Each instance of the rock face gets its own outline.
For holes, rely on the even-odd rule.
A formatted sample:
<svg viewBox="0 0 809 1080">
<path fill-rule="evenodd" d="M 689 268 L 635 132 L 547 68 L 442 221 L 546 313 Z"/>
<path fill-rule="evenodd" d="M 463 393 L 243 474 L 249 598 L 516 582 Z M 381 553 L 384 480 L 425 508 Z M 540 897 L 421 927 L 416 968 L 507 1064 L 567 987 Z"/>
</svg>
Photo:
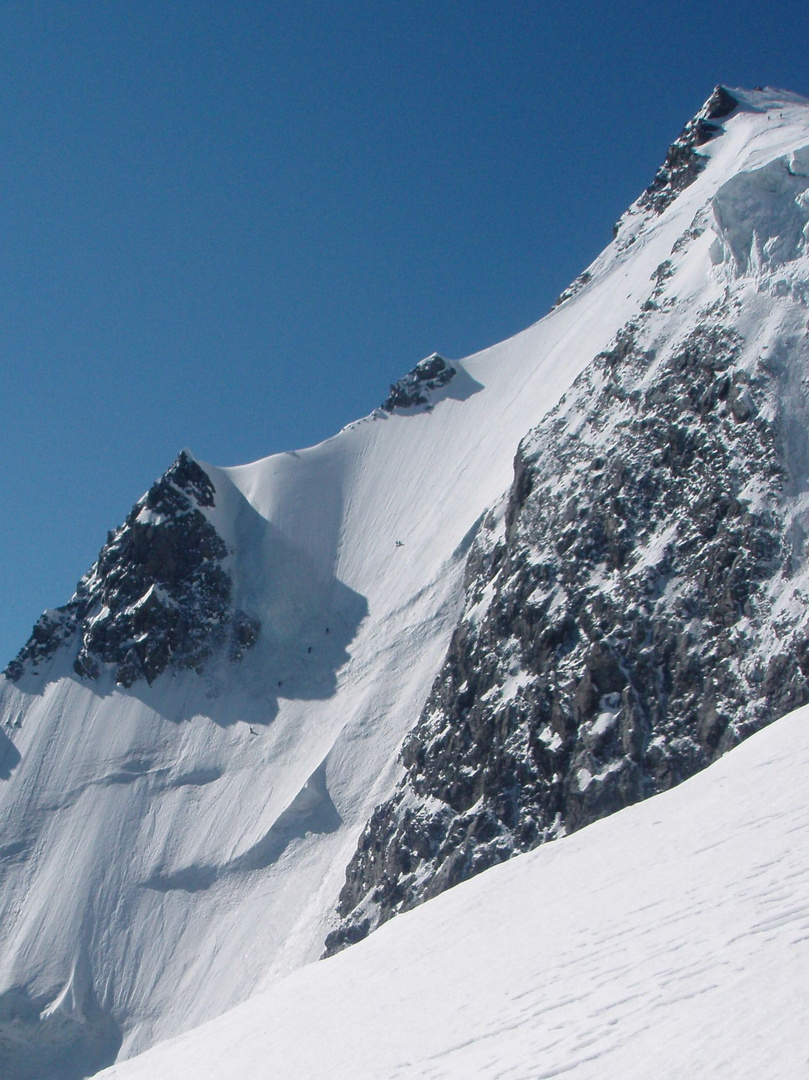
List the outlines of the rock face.
<svg viewBox="0 0 809 1080">
<path fill-rule="evenodd" d="M 572 283 L 561 292 L 554 302 L 550 310 L 553 311 L 564 303 L 576 296 L 592 280 L 592 275 L 589 270 L 585 270 L 575 278 Z"/>
<path fill-rule="evenodd" d="M 433 354 L 420 362 L 406 375 L 390 387 L 390 394 L 381 407 L 388 412 L 393 412 L 394 408 L 404 409 L 429 404 L 431 393 L 447 385 L 458 372 L 449 363 L 437 354 Z"/>
<path fill-rule="evenodd" d="M 737 302 L 727 298 L 702 312 L 696 325 L 657 350 L 651 327 L 663 325 L 654 300 L 585 371 L 562 401 L 519 446 L 511 491 L 484 523 L 467 562 L 465 610 L 421 716 L 403 749 L 404 776 L 392 797 L 377 809 L 362 834 L 339 900 L 340 925 L 327 939 L 327 952 L 336 952 L 390 917 L 501 861 L 686 779 L 753 731 L 809 699 L 809 640 L 802 563 L 796 556 L 798 490 L 790 478 L 778 401 L 779 366 L 753 357 L 736 328 Z M 663 267 L 656 277 L 656 297 L 671 270 Z"/>
<path fill-rule="evenodd" d="M 672 202 L 678 193 L 690 185 L 704 168 L 706 163 L 705 157 L 697 152 L 698 148 L 722 133 L 722 126 L 716 122 L 727 117 L 739 106 L 736 100 L 724 87 L 718 86 L 698 114 L 687 123 L 682 132 L 669 148 L 665 160 L 639 201 L 640 207 L 660 213 Z"/>
<path fill-rule="evenodd" d="M 109 536 L 95 564 L 81 580 L 68 604 L 42 614 L 28 642 L 6 669 L 7 678 L 17 681 L 25 671 L 50 659 L 61 647 L 76 647 L 74 669 L 82 678 L 97 679 L 104 664 L 112 665 L 116 682 L 127 688 L 141 678 L 150 683 L 170 666 L 201 671 L 213 652 L 228 643 L 231 660 L 237 661 L 257 639 L 261 624 L 247 613 L 231 609 L 232 579 L 224 564 L 228 557 L 227 547 L 204 512 L 214 507 L 215 490 L 205 471 L 184 451 L 169 469 L 136 504 L 121 527 Z"/>
</svg>

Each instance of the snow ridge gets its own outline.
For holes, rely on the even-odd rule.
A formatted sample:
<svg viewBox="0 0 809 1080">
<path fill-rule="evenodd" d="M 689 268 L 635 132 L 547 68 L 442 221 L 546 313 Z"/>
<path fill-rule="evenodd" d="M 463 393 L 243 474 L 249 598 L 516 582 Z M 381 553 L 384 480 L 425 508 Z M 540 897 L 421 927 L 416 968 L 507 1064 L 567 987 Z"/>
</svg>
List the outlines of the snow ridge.
<svg viewBox="0 0 809 1080">
<path fill-rule="evenodd" d="M 809 274 L 805 230 L 809 180 L 802 148 L 722 184 L 714 198 L 713 274 L 723 290 L 716 300 L 683 316 L 677 290 L 687 279 L 688 250 L 702 235 L 688 236 L 652 274 L 653 288 L 636 316 L 594 360 L 556 407 L 520 445 L 509 495 L 487 518 L 467 561 L 465 611 L 423 711 L 401 754 L 406 772 L 392 797 L 374 811 L 349 865 L 338 908 L 343 923 L 327 938 L 327 953 L 358 940 L 380 923 L 492 865 L 682 781 L 759 728 L 809 700 L 808 576 L 805 556 L 809 345 L 805 324 Z"/>
<path fill-rule="evenodd" d="M 469 693 L 482 721 L 498 717 L 487 761 L 462 750 L 445 774 L 465 800 L 481 786 L 490 835 L 467 836 L 473 858 L 519 840 L 507 816 L 521 805 L 501 766 L 510 753 L 528 779 L 537 760 L 554 766 L 538 780 L 565 796 L 570 813 L 656 783 L 650 724 L 659 722 L 659 684 L 640 685 L 636 728 L 623 710 L 623 688 L 599 684 L 626 643 L 596 624 L 624 599 L 637 599 L 636 628 L 649 624 L 648 604 L 658 605 L 662 625 L 676 632 L 676 595 L 643 594 L 643 581 L 665 583 L 667 565 L 706 575 L 709 619 L 683 652 L 710 681 L 715 666 L 722 676 L 715 703 L 681 739 L 684 759 L 708 760 L 736 738 L 739 694 L 753 684 L 754 723 L 786 706 L 775 690 L 803 692 L 798 649 L 806 594 L 804 538 L 809 533 L 805 393 L 806 287 L 802 148 L 809 144 L 808 103 L 779 91 L 729 91 L 739 106 L 725 117 L 704 118 L 723 132 L 697 147 L 704 164 L 659 214 L 634 204 L 618 235 L 551 314 L 513 338 L 451 364 L 431 356 L 404 379 L 405 400 L 377 410 L 320 445 L 225 469 L 184 460 L 150 506 L 140 503 L 103 551 L 104 572 L 86 578 L 88 610 L 51 613 L 29 643 L 19 678 L 0 677 L 0 812 L 7 827 L 0 851 L 0 1073 L 14 1080 L 70 1080 L 210 1019 L 320 955 L 358 838 L 423 755 L 427 773 L 433 748 L 458 741 L 459 728 L 433 731 L 424 708 L 438 674 L 451 693 L 436 699 L 435 721 Z M 587 615 L 587 598 L 595 602 L 590 624 L 577 624 L 593 655 L 570 651 L 568 674 L 597 690 L 582 694 L 579 732 L 541 727 L 508 745 L 508 725 L 536 695 L 543 629 Z M 636 458 L 654 448 L 654 425 L 683 437 L 672 458 L 654 466 L 660 480 L 691 446 L 707 452 L 681 480 L 685 510 L 667 509 L 661 486 L 645 490 Z M 487 658 L 454 684 L 441 669 L 454 640 L 485 641 L 497 608 L 516 616 L 492 641 L 514 647 L 486 696 Z M 408 789 L 408 804 L 428 821 L 457 815 L 445 798 Z M 733 670 L 734 626 L 761 647 L 761 684 L 750 651 Z M 414 862 L 413 895 L 426 888 L 436 867 L 428 848 Z M 546 517 L 536 494 L 557 477 L 557 515 Z M 783 638 L 787 667 L 762 690 L 776 646 Z M 711 488 L 711 468 L 726 493 L 689 512 Z M 679 770 L 676 747 L 664 742 L 657 760 Z M 558 575 L 553 597 L 542 594 L 542 565 Z M 534 429 L 548 455 L 526 440 L 513 473 L 515 447 Z M 539 811 L 522 819 L 539 836 L 549 824 Z M 735 605 L 746 589 L 752 612 L 733 623 Z M 716 583 L 726 572 L 733 588 L 725 609 Z M 550 432 L 541 424 L 567 393 Z M 625 471 L 612 468 L 614 447 L 627 457 Z M 588 415 L 589 396 L 604 403 L 600 417 Z M 687 548 L 714 517 L 715 533 Z M 73 667 L 86 643 L 86 673 Z M 60 1048 L 73 1056 L 59 1075 Z M 576 517 L 585 494 L 587 520 Z"/>
</svg>

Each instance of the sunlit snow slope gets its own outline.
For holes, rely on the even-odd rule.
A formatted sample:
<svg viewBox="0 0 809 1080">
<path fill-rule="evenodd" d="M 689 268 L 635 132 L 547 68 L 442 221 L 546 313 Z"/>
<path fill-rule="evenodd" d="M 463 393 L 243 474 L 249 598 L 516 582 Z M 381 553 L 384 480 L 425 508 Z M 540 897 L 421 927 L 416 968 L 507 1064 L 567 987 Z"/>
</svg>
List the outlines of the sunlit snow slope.
<svg viewBox="0 0 809 1080">
<path fill-rule="evenodd" d="M 563 1075 L 571 1080 L 655 1080 L 709 1077 L 715 1080 L 802 1080 L 809 1072 L 805 1001 L 809 992 L 809 809 L 803 791 L 809 760 L 809 708 L 777 722 L 683 785 L 466 882 L 414 912 L 402 915 L 348 952 L 293 974 L 264 994 L 199 1029 L 102 1074 L 116 1080 L 233 1080 L 242 1077 L 329 1080 L 526 1080 Z"/>
<path fill-rule="evenodd" d="M 517 443 L 651 296 L 653 274 L 675 249 L 677 302 L 658 316 L 686 326 L 700 307 L 740 281 L 753 290 L 760 278 L 762 323 L 770 336 L 802 334 L 805 314 L 790 283 L 779 293 L 765 258 L 738 267 L 737 253 L 756 249 L 744 232 L 746 190 L 735 191 L 720 236 L 710 227 L 712 198 L 731 178 L 782 158 L 806 176 L 809 139 L 809 104 L 788 94 L 745 94 L 719 137 L 702 148 L 709 166 L 659 215 L 636 204 L 578 292 L 528 331 L 455 364 L 459 374 L 425 406 L 373 413 L 319 446 L 228 470 L 204 466 L 217 490 L 209 516 L 229 548 L 236 604 L 261 617 L 261 636 L 239 665 L 212 665 L 205 674 L 165 671 L 153 683 L 119 687 L 108 670 L 95 682 L 78 677 L 66 652 L 0 687 L 0 819 L 4 823 L 0 857 L 0 1062 L 11 1079 L 78 1076 L 208 1020 L 321 953 L 356 837 L 375 805 L 388 797 L 400 773 L 396 750 L 417 717 L 446 650 L 462 599 L 464 556 L 483 511 L 508 487 Z M 807 268 L 793 259 L 792 276 Z"/>
</svg>

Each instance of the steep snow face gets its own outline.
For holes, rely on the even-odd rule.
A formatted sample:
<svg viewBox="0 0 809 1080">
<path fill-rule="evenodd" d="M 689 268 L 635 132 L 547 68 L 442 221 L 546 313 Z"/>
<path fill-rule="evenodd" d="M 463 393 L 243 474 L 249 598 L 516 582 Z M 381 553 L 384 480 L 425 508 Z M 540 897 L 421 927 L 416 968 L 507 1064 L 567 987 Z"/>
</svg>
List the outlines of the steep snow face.
<svg viewBox="0 0 809 1080">
<path fill-rule="evenodd" d="M 736 175 L 722 185 L 712 201 L 716 238 L 711 250 L 713 262 L 727 265 L 735 276 L 757 276 L 764 280 L 783 267 L 785 276 L 778 279 L 777 284 L 781 296 L 798 287 L 801 302 L 805 299 L 804 269 L 798 262 L 805 253 L 809 229 L 809 143 L 756 169 Z"/>
<path fill-rule="evenodd" d="M 661 264 L 676 257 L 676 301 L 668 310 L 672 331 L 694 324 L 697 311 L 735 286 L 735 265 L 712 257 L 712 199 L 737 173 L 763 168 L 807 144 L 807 104 L 788 95 L 732 93 L 740 104 L 701 148 L 708 165 L 661 211 L 636 204 L 624 218 L 615 241 L 590 268 L 584 285 L 545 319 L 508 341 L 451 365 L 455 374 L 424 389 L 425 402 L 379 410 L 319 446 L 227 470 L 199 464 L 214 493 L 203 515 L 225 547 L 230 611 L 247 613 L 261 630 L 237 663 L 215 649 L 195 670 L 172 664 L 127 686 L 115 682 L 117 660 L 100 657 L 97 678 L 73 670 L 72 645 L 60 645 L 17 680 L 0 683 L 0 812 L 6 825 L 0 867 L 0 1040 L 0 1069 L 9 1077 L 79 1076 L 118 1053 L 125 1056 L 222 1012 L 289 970 L 319 955 L 357 836 L 374 808 L 391 796 L 402 772 L 397 749 L 419 717 L 462 608 L 464 563 L 484 513 L 509 485 L 515 447 L 657 290 Z M 756 297 L 795 334 L 799 292 L 767 281 Z M 773 359 L 791 372 L 789 350 Z"/>
<path fill-rule="evenodd" d="M 282 1075 L 287 1080 L 376 1080 L 387 1076 L 402 1080 L 486 1080 L 564 1076 L 576 1080 L 679 1080 L 690 1075 L 722 1080 L 798 1079 L 806 1076 L 807 1056 L 804 1003 L 809 992 L 809 813 L 803 789 L 809 761 L 809 712 L 805 709 L 773 725 L 682 786 L 482 875 L 385 926 L 367 941 L 325 962 L 310 966 L 210 1024 L 102 1074 L 110 1080 L 231 1080 Z"/>
<path fill-rule="evenodd" d="M 419 721 L 403 746 L 404 775 L 391 799 L 375 810 L 350 865 L 338 908 L 345 922 L 328 937 L 331 950 L 357 940 L 379 923 L 491 865 L 681 781 L 763 725 L 809 699 L 808 569 L 805 549 L 809 442 L 806 208 L 809 191 L 805 149 L 801 146 L 723 182 L 698 217 L 713 227 L 691 226 L 653 273 L 646 302 L 519 447 L 511 491 L 484 523 L 468 560 L 465 611 Z M 712 261 L 698 296 L 692 293 L 696 256 Z"/>
<path fill-rule="evenodd" d="M 759 727 L 809 699 L 809 625 L 806 614 L 807 565 L 802 545 L 806 474 L 792 472 L 785 446 L 790 437 L 805 458 L 809 403 L 802 389 L 782 408 L 789 386 L 735 329 L 742 310 L 756 309 L 764 324 L 772 314 L 753 296 L 742 306 L 724 301 L 710 305 L 682 337 L 665 324 L 665 306 L 647 309 L 579 378 L 542 424 L 521 445 L 510 495 L 484 523 L 467 563 L 466 609 L 419 722 L 404 744 L 405 775 L 392 799 L 375 811 L 349 869 L 340 912 L 351 917 L 329 945 L 351 942 L 378 922 L 504 859 L 679 782 Z M 792 371 L 809 368 L 807 342 L 790 346 Z M 770 344 L 784 346 L 781 320 Z"/>
</svg>

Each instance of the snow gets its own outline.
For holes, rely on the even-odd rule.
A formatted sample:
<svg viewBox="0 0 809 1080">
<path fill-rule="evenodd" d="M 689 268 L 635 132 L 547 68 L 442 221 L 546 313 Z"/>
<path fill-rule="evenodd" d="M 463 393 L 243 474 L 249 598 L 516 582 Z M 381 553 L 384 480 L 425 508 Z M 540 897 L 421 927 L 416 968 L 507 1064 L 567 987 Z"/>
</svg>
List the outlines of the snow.
<svg viewBox="0 0 809 1080">
<path fill-rule="evenodd" d="M 453 364 L 458 373 L 427 408 L 390 415 L 380 409 L 320 445 L 225 470 L 203 464 L 216 486 L 216 507 L 205 511 L 231 551 L 235 606 L 262 618 L 262 635 L 238 667 L 161 676 L 152 687 L 116 688 L 107 675 L 94 685 L 76 679 L 64 654 L 14 685 L 0 680 L 0 750 L 9 764 L 0 785 L 4 860 L 0 860 L 0 991 L 23 986 L 39 1013 L 68 1006 L 77 970 L 120 1027 L 122 1058 L 217 1016 L 319 956 L 357 835 L 375 806 L 389 795 L 399 775 L 398 748 L 420 713 L 460 612 L 465 555 L 482 514 L 509 488 L 516 445 L 650 296 L 657 267 L 673 263 L 663 296 L 678 302 L 661 314 L 659 340 L 697 320 L 700 308 L 733 287 L 749 307 L 750 354 L 779 356 L 785 342 L 805 334 L 806 312 L 796 315 L 807 258 L 797 224 L 785 249 L 735 260 L 749 238 L 733 215 L 771 175 L 800 195 L 809 129 L 808 103 L 792 95 L 772 91 L 744 96 L 745 107 L 724 122 L 726 133 L 702 148 L 711 164 L 657 219 L 633 207 L 613 244 L 592 264 L 587 287 L 516 337 Z M 461 1012 L 490 1034 L 450 1053 L 451 1040 L 472 1038 L 459 1019 L 419 1020 L 426 1072 L 407 1065 L 406 1033 L 390 1035 L 401 1075 L 444 1075 L 442 1060 L 465 1061 L 503 1038 L 470 999 Z M 300 971 L 301 987 L 321 971 L 344 972 L 390 940 L 390 927 L 354 955 Z M 579 1006 L 555 1004 L 551 1013 L 567 1020 L 555 1037 L 568 1047 Z M 564 914 L 521 915 L 529 940 Z M 775 295 L 771 273 L 776 262 L 790 296 Z M 376 1010 L 374 986 L 353 1005 Z M 716 240 L 730 255 L 714 265 L 709 253 Z M 607 1002 L 605 1014 L 631 1024 L 629 1014 Z M 793 200 L 790 221 L 805 220 L 805 205 Z M 587 888 L 593 886 L 610 867 L 600 859 Z M 720 206 L 719 235 L 712 230 L 712 199 Z M 696 220 L 705 231 L 677 246 Z M 313 1005 L 293 1024 L 314 1023 Z M 321 1052 L 301 1035 L 302 1054 Z M 774 204 L 761 202 L 768 230 Z M 568 856 L 539 853 L 561 866 Z"/>
<path fill-rule="evenodd" d="M 682 786 L 487 872 L 383 927 L 370 938 L 337 957 L 303 968 L 257 998 L 193 1032 L 99 1075 L 110 1080 L 223 1080 L 282 1076 L 287 1080 L 379 1080 L 383 1077 L 473 1080 L 564 1076 L 574 1080 L 680 1080 L 686 1076 L 749 1080 L 804 1078 L 809 1067 L 804 1004 L 809 993 L 809 811 L 802 788 L 809 762 L 809 708 L 779 721 Z"/>
<path fill-rule="evenodd" d="M 737 174 L 720 187 L 712 201 L 717 237 L 711 250 L 711 258 L 716 264 L 732 260 L 734 272 L 738 275 L 750 271 L 773 270 L 795 261 L 804 250 L 809 222 L 809 181 L 804 173 L 795 171 L 796 156 L 800 160 L 809 153 L 809 145 L 757 169 Z M 785 278 L 776 282 L 779 295 L 785 295 L 790 286 Z"/>
</svg>

